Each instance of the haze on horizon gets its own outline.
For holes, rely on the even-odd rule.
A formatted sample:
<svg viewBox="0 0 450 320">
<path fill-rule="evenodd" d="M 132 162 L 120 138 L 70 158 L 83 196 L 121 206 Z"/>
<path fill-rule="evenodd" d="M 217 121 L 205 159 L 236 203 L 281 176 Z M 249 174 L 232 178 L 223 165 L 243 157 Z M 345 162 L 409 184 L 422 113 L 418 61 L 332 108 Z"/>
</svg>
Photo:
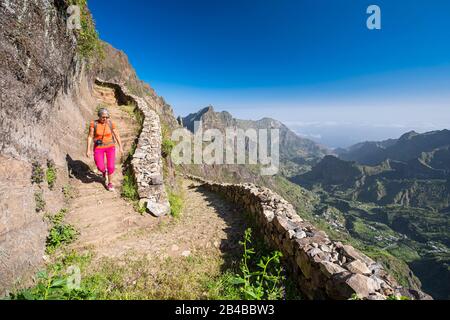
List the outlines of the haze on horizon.
<svg viewBox="0 0 450 320">
<path fill-rule="evenodd" d="M 404 133 L 413 130 L 421 132 L 450 128 L 450 2 L 442 0 L 421 1 L 417 0 L 377 1 L 373 2 L 348 0 L 330 1 L 325 0 L 311 1 L 302 0 L 261 2 L 254 0 L 240 1 L 166 0 L 162 1 L 132 0 L 125 5 L 119 0 L 96 0 L 89 3 L 102 39 L 126 52 L 141 79 L 147 82 L 172 105 L 177 115 L 185 116 L 211 104 L 218 111 L 226 110 L 238 118 L 256 120 L 267 116 L 282 121 L 297 133 L 330 147 L 344 147 L 361 141 L 397 138 Z M 371 31 L 366 28 L 366 10 L 369 4 L 378 4 L 382 11 L 382 30 Z"/>
</svg>

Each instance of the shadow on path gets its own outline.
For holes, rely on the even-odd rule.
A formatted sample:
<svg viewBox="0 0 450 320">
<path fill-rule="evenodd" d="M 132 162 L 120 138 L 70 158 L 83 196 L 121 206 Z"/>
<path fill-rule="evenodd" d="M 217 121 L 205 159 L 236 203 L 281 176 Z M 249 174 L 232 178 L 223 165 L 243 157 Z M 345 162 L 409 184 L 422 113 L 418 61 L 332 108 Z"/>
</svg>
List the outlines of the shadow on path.
<svg viewBox="0 0 450 320">
<path fill-rule="evenodd" d="M 68 168 L 69 176 L 77 179 L 83 183 L 86 184 L 94 183 L 98 183 L 103 185 L 103 179 L 99 175 L 95 174 L 87 164 L 80 160 L 74 160 L 68 153 L 66 156 L 66 160 Z"/>
</svg>

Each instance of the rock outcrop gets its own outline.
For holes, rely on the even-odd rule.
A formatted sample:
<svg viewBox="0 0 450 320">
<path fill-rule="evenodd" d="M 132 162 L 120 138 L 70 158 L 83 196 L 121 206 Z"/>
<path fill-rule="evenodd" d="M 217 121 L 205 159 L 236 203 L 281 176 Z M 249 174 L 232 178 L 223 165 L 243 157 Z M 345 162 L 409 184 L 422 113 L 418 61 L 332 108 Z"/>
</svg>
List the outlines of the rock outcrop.
<svg viewBox="0 0 450 320">
<path fill-rule="evenodd" d="M 30 278 L 44 263 L 46 239 L 48 232 L 48 226 L 44 218 L 45 212 L 56 213 L 66 205 L 62 190 L 69 180 L 69 174 L 81 166 L 88 167 L 85 157 L 87 125 L 95 117 L 94 112 L 98 102 L 92 94 L 95 75 L 101 76 L 108 72 L 97 68 L 98 64 L 87 67 L 86 62 L 80 57 L 75 33 L 67 29 L 67 16 L 68 0 L 37 0 L 33 1 L 16 0 L 12 1 L 0 1 L 0 225 L 0 297 L 18 281 Z M 135 77 L 134 69 L 127 73 L 114 74 L 114 78 L 126 78 L 130 88 L 123 88 L 122 94 L 135 102 L 145 117 L 144 126 L 139 142 L 137 156 L 145 150 L 144 158 L 136 158 L 133 164 L 137 176 L 140 197 L 146 199 L 155 215 L 167 212 L 167 201 L 161 181 L 162 171 L 160 151 L 161 129 L 157 111 L 162 115 L 171 114 L 171 108 L 147 86 L 140 84 L 146 92 L 128 93 L 139 80 Z M 32 183 L 32 163 L 39 163 L 44 169 L 48 159 L 55 163 L 57 171 L 57 180 L 54 188 L 49 188 L 44 180 L 41 184 Z M 104 64 L 115 59 L 120 52 L 107 45 Z M 37 199 L 45 202 L 46 206 L 37 210 Z"/>
<path fill-rule="evenodd" d="M 32 1 L 22 0 L 0 1 L 0 200 L 0 295 L 18 279 L 34 272 L 43 262 L 47 232 L 47 226 L 43 218 L 44 211 L 36 212 L 35 194 L 39 191 L 46 203 L 46 212 L 57 212 L 65 205 L 61 188 L 68 181 L 67 159 L 74 159 L 85 151 L 85 134 L 86 124 L 94 111 L 95 101 L 90 94 L 90 85 L 84 63 L 78 58 L 76 38 L 73 33 L 67 32 L 66 21 L 67 2 L 62 0 L 55 1 L 41 0 Z M 44 182 L 39 186 L 31 181 L 31 162 L 39 162 L 44 169 L 48 159 L 56 164 L 58 175 L 56 186 L 51 191 Z"/>
<path fill-rule="evenodd" d="M 407 296 L 412 299 L 432 299 L 427 294 L 413 290 L 408 290 L 399 286 L 395 279 L 388 274 L 381 265 L 352 247 L 338 242 L 332 241 L 325 232 L 319 230 L 298 216 L 292 205 L 269 189 L 250 184 L 232 184 L 211 182 L 195 176 L 188 176 L 193 180 L 203 183 L 205 187 L 224 196 L 240 206 L 253 216 L 266 242 L 274 248 L 282 252 L 286 263 L 296 280 L 301 291 L 310 299 L 350 299 L 356 294 L 359 298 L 373 300 L 383 300 L 391 296 Z"/>
</svg>

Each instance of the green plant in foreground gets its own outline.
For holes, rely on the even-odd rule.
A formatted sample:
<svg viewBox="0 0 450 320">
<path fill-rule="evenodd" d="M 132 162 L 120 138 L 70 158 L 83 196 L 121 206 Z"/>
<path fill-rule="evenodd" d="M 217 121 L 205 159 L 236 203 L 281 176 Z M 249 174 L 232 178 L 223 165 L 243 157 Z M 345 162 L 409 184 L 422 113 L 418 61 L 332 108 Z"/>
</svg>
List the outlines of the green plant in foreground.
<svg viewBox="0 0 450 320">
<path fill-rule="evenodd" d="M 52 226 L 46 240 L 46 248 L 48 253 L 53 253 L 56 249 L 65 244 L 68 244 L 72 242 L 76 239 L 78 235 L 78 231 L 71 225 L 62 223 L 64 219 L 66 212 L 67 214 L 67 209 L 61 209 L 57 214 L 52 217 L 49 217 L 51 224 L 52 222 Z"/>
<path fill-rule="evenodd" d="M 256 265 L 256 271 L 251 271 L 252 263 L 252 259 L 255 253 L 254 249 L 249 247 L 251 240 L 252 229 L 246 229 L 244 237 L 244 241 L 240 242 L 244 249 L 243 256 L 240 267 L 241 274 L 236 275 L 231 281 L 234 285 L 239 286 L 244 298 L 248 300 L 274 300 L 282 298 L 282 291 L 283 293 L 282 282 L 283 278 L 281 275 L 282 269 L 280 259 L 282 257 L 282 253 L 278 251 L 273 252 L 271 255 L 262 257 Z"/>
<path fill-rule="evenodd" d="M 87 300 L 96 299 L 97 296 L 96 287 L 85 281 L 81 281 L 77 284 L 77 274 L 78 268 L 70 268 L 69 263 L 79 262 L 77 261 L 70 261 L 68 259 L 67 263 L 61 262 L 56 263 L 48 267 L 47 270 L 38 272 L 36 276 L 36 285 L 33 287 L 21 290 L 12 294 L 6 299 L 13 300 Z M 86 258 L 76 257 L 77 260 L 84 259 Z"/>
<path fill-rule="evenodd" d="M 57 170 L 53 161 L 49 160 L 47 161 L 46 180 L 48 185 L 51 191 L 52 190 L 53 190 L 57 177 Z"/>
<path fill-rule="evenodd" d="M 132 201 L 136 201 L 139 200 L 138 189 L 136 181 L 131 168 L 129 166 L 129 168 L 125 170 L 123 179 L 121 196 Z"/>
</svg>

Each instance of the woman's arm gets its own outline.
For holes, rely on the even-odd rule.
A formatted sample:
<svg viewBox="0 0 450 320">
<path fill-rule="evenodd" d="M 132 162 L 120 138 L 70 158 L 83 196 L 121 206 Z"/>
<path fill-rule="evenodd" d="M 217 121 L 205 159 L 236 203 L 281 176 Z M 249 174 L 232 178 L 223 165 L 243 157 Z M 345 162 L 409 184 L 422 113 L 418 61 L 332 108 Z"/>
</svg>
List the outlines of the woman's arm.
<svg viewBox="0 0 450 320">
<path fill-rule="evenodd" d="M 89 132 L 87 139 L 87 146 L 86 155 L 89 159 L 91 155 L 91 147 L 93 139 L 94 133 L 94 128 L 92 127 L 90 127 Z"/>
</svg>

